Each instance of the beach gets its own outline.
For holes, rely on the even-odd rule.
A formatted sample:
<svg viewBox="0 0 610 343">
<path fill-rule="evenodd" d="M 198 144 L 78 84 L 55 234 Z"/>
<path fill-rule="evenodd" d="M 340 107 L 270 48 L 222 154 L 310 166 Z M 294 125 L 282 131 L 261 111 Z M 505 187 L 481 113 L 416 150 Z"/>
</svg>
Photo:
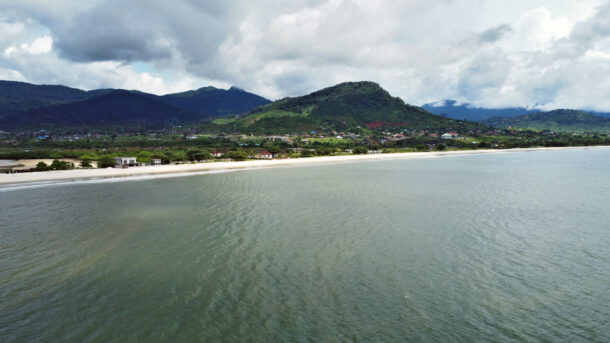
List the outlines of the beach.
<svg viewBox="0 0 610 343">
<path fill-rule="evenodd" d="M 36 168 L 36 166 L 39 162 L 43 162 L 49 165 L 55 160 L 51 158 L 45 158 L 43 159 L 28 159 L 8 160 L 4 160 L 0 161 L 0 168 L 10 168 L 14 170 L 25 170 L 33 168 Z M 76 166 L 79 166 L 81 161 L 80 159 L 70 158 L 59 158 L 58 160 L 72 163 Z M 97 166 L 97 161 L 91 161 L 92 165 L 95 169 Z"/>
<path fill-rule="evenodd" d="M 507 149 L 473 150 L 396 153 L 355 155 L 329 156 L 288 159 L 215 162 L 184 164 L 174 164 L 158 166 L 146 166 L 121 169 L 111 168 L 100 169 L 96 168 L 38 172 L 6 174 L 0 174 L 0 184 L 13 184 L 91 179 L 118 178 L 124 178 L 149 175 L 165 175 L 189 173 L 215 172 L 287 166 L 339 163 L 346 163 L 354 161 L 369 161 L 416 158 L 429 158 L 451 156 L 486 154 L 493 154 L 532 151 L 530 152 L 542 151 L 571 150 L 594 149 L 610 149 L 610 146 L 599 146 L 595 147 L 567 147 Z"/>
</svg>

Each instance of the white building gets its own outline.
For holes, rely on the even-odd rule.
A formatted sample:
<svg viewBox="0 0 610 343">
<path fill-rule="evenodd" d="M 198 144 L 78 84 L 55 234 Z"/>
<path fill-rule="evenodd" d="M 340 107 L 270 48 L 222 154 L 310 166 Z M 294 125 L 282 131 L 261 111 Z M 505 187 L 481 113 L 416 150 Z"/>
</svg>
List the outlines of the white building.
<svg viewBox="0 0 610 343">
<path fill-rule="evenodd" d="M 158 166 L 162 164 L 162 160 L 161 159 L 157 159 L 153 158 L 152 160 L 151 158 L 151 165 L 154 166 Z"/>
<path fill-rule="evenodd" d="M 118 157 L 114 159 L 115 168 L 126 168 L 136 166 L 141 166 L 141 163 L 137 162 L 135 157 Z"/>
</svg>

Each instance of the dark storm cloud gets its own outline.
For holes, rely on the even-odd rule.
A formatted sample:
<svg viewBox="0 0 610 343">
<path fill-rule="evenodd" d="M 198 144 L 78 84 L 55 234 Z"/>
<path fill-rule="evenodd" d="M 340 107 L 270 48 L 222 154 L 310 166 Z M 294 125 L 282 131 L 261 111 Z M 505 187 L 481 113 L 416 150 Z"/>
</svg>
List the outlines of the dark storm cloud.
<svg viewBox="0 0 610 343">
<path fill-rule="evenodd" d="M 98 4 L 79 14 L 70 21 L 60 24 L 52 29 L 56 39 L 56 46 L 65 58 L 80 62 L 116 60 L 128 62 L 138 60 L 147 61 L 177 57 L 182 57 L 188 60 L 206 60 L 215 54 L 218 46 L 226 36 L 231 24 L 231 1 L 215 2 L 183 1 L 154 1 L 134 0 L 126 1 L 110 0 Z"/>
</svg>

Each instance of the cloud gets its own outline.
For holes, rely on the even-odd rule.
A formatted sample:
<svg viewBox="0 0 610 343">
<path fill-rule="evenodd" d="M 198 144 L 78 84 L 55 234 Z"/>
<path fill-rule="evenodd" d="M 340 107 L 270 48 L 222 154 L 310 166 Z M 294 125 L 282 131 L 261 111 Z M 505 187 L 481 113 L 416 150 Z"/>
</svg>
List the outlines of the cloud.
<svg viewBox="0 0 610 343">
<path fill-rule="evenodd" d="M 509 24 L 503 24 L 496 27 L 488 29 L 484 31 L 479 34 L 479 40 L 484 43 L 489 43 L 497 41 L 507 34 L 513 30 Z"/>
<path fill-rule="evenodd" d="M 287 2 L 276 0 L 241 1 L 151 0 L 92 0 L 88 1 L 4 0 L 0 8 L 0 77 L 44 83 L 63 83 L 84 88 L 103 87 L 137 88 L 158 93 L 183 90 L 207 84 L 227 86 L 235 85 L 271 98 L 299 95 L 343 81 L 372 79 L 407 102 L 417 104 L 451 98 L 484 106 L 590 106 L 610 111 L 610 104 L 601 98 L 610 91 L 607 79 L 610 62 L 610 1 L 592 0 L 515 0 L 508 6 L 499 2 L 474 0 L 379 0 L 299 0 Z M 137 67 L 143 63 L 148 67 L 143 70 Z M 597 81 L 594 89 L 590 80 Z"/>
<path fill-rule="evenodd" d="M 480 51 L 469 63 L 466 67 L 461 70 L 459 75 L 458 88 L 461 94 L 472 100 L 478 100 L 488 93 L 497 91 L 504 85 L 511 71 L 513 64 L 506 55 L 503 50 L 497 47 L 492 49 Z"/>
<path fill-rule="evenodd" d="M 4 50 L 4 55 L 8 57 L 16 53 L 23 52 L 30 54 L 36 55 L 45 53 L 50 52 L 52 48 L 53 40 L 50 36 L 43 36 L 35 39 L 30 43 L 23 43 L 19 45 L 12 45 L 8 47 Z"/>
</svg>

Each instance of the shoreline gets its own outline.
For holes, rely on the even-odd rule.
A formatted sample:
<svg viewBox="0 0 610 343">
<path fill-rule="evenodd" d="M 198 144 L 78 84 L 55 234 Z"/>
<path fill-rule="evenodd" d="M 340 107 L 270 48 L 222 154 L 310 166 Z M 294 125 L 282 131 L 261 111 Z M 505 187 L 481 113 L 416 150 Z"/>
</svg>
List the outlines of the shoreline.
<svg viewBox="0 0 610 343">
<path fill-rule="evenodd" d="M 344 162 L 373 161 L 416 158 L 437 157 L 524 152 L 599 149 L 610 149 L 610 146 L 590 146 L 588 147 L 563 147 L 472 150 L 421 152 L 391 153 L 385 154 L 357 155 L 326 156 L 273 160 L 260 160 L 198 163 L 190 164 L 132 167 L 125 169 L 108 168 L 104 169 L 79 169 L 56 171 L 34 172 L 7 174 L 0 174 L 0 185 L 10 185 L 49 182 L 60 181 L 77 181 L 95 179 L 124 178 L 126 182 L 130 177 L 160 175 L 173 175 L 178 176 L 196 173 L 231 171 L 266 168 L 284 166 L 312 165 L 319 164 L 332 164 Z"/>
</svg>

